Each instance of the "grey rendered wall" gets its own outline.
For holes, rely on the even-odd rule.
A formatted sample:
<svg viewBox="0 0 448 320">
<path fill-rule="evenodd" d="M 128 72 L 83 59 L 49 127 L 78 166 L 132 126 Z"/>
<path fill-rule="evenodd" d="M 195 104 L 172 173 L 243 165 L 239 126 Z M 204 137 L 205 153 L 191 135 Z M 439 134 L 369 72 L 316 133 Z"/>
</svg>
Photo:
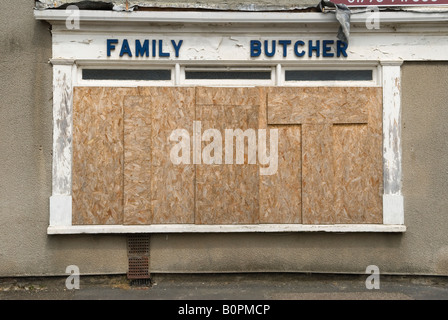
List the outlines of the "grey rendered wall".
<svg viewBox="0 0 448 320">
<path fill-rule="evenodd" d="M 151 272 L 238 272 L 263 271 L 363 273 L 367 265 L 377 264 L 383 273 L 407 273 L 448 275 L 448 196 L 448 123 L 448 63 L 405 63 L 403 70 L 403 138 L 405 217 L 408 230 L 405 234 L 320 234 L 312 233 L 280 234 L 155 235 L 151 240 Z M 125 236 L 47 236 L 48 216 L 48 203 L 51 192 L 52 104 L 52 71 L 47 59 L 51 56 L 51 37 L 48 24 L 33 21 L 31 1 L 19 0 L 9 7 L 3 6 L 0 12 L 0 239 L 0 276 L 27 275 L 63 275 L 67 265 L 76 264 L 84 274 L 126 273 L 127 268 Z"/>
<path fill-rule="evenodd" d="M 47 237 L 46 232 L 49 210 L 49 198 L 51 194 L 52 132 L 52 68 L 48 61 L 51 56 L 51 35 L 48 24 L 34 21 L 32 6 L 34 1 L 21 0 L 8 3 L 2 3 L 0 13 L 0 185 L 0 276 L 27 275 L 64 274 L 66 266 L 73 264 L 78 265 L 82 273 L 104 273 L 127 272 L 126 242 L 124 237 L 105 236 Z"/>
</svg>

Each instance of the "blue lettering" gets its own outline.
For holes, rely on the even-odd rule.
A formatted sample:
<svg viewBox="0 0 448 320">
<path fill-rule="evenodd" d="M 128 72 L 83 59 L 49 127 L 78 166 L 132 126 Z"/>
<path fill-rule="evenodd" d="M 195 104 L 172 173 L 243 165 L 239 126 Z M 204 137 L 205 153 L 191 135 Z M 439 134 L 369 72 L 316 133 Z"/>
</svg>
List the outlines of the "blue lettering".
<svg viewBox="0 0 448 320">
<path fill-rule="evenodd" d="M 146 57 L 149 57 L 149 40 L 145 40 L 143 44 L 143 47 L 139 39 L 135 41 L 136 46 L 135 53 L 136 57 L 142 56 L 146 55 Z"/>
<path fill-rule="evenodd" d="M 176 42 L 173 40 L 171 40 L 172 45 L 175 51 L 175 57 L 178 58 L 179 56 L 179 52 L 181 45 L 182 47 L 183 41 L 184 40 L 179 40 L 179 42 L 177 45 Z"/>
<path fill-rule="evenodd" d="M 341 55 L 341 54 L 345 57 L 347 57 L 346 48 L 347 50 L 348 45 L 347 43 L 339 40 L 337 42 L 337 57 L 340 57 Z"/>
<path fill-rule="evenodd" d="M 163 40 L 159 40 L 159 57 L 170 57 L 170 53 L 163 52 Z"/>
<path fill-rule="evenodd" d="M 334 41 L 332 40 L 323 40 L 323 57 L 334 57 L 334 53 L 330 52 L 332 48 L 329 46 L 334 44 Z"/>
<path fill-rule="evenodd" d="M 294 45 L 294 52 L 297 57 L 303 57 L 305 55 L 305 51 L 302 50 L 300 53 L 298 50 L 298 46 L 304 46 L 305 44 L 304 42 L 299 40 L 300 41 L 297 41 Z"/>
<path fill-rule="evenodd" d="M 316 40 L 316 44 L 317 45 L 313 46 L 313 41 L 311 40 L 309 40 L 308 52 L 308 56 L 311 57 L 312 57 L 314 50 L 316 53 L 316 57 L 320 57 L 320 40 Z"/>
<path fill-rule="evenodd" d="M 273 57 L 275 55 L 276 49 L 276 43 L 274 39 L 272 42 L 272 48 L 271 52 L 269 52 L 268 47 L 268 42 L 266 39 L 264 42 L 265 51 L 265 55 L 268 57 Z"/>
<path fill-rule="evenodd" d="M 278 40 L 279 44 L 283 46 L 283 57 L 287 57 L 287 46 L 291 44 L 291 40 Z"/>
<path fill-rule="evenodd" d="M 250 45 L 250 49 L 251 55 L 249 56 L 254 57 L 259 57 L 261 54 L 261 42 L 257 40 L 251 40 Z"/>
<path fill-rule="evenodd" d="M 152 57 L 156 57 L 157 56 L 156 51 L 156 42 L 157 44 L 156 40 L 152 40 Z"/>
<path fill-rule="evenodd" d="M 115 50 L 115 45 L 113 44 L 117 44 L 119 41 L 116 39 L 107 39 L 107 56 L 110 57 L 111 55 L 111 51 L 114 50 Z"/>
<path fill-rule="evenodd" d="M 124 39 L 123 42 L 122 47 L 120 53 L 120 57 L 123 57 L 124 54 L 128 54 L 129 57 L 132 57 L 132 53 L 127 39 Z"/>
</svg>

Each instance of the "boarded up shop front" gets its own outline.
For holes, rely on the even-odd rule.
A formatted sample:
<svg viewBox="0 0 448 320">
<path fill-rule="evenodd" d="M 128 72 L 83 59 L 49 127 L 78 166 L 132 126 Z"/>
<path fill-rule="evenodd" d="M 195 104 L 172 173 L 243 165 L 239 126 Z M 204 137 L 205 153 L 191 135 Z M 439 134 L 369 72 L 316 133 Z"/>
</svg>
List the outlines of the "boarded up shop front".
<svg viewBox="0 0 448 320">
<path fill-rule="evenodd" d="M 436 35 L 426 37 L 433 49 L 428 51 L 420 36 L 406 25 L 416 17 L 407 12 L 385 12 L 382 17 L 388 21 L 384 28 L 401 28 L 399 34 L 376 32 L 366 28 L 366 14 L 353 15 L 350 42 L 346 43 L 336 37 L 338 24 L 333 14 L 312 13 L 172 12 L 143 12 L 82 11 L 80 29 L 67 29 L 65 12 L 54 10 L 36 12 L 37 17 L 51 22 L 53 26 L 54 104 L 54 163 L 49 234 L 105 233 L 278 232 L 323 231 L 368 232 L 402 232 L 406 230 L 401 186 L 400 97 L 401 65 L 404 60 L 440 59 L 447 39 Z M 433 19 L 428 14 L 418 16 L 423 19 Z"/>
</svg>

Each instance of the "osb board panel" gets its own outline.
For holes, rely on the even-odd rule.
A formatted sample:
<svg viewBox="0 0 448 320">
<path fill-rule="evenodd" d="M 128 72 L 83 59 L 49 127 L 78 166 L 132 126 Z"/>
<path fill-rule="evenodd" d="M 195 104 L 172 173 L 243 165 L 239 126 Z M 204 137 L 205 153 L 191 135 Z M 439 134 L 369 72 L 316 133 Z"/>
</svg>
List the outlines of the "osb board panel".
<svg viewBox="0 0 448 320">
<path fill-rule="evenodd" d="M 268 126 L 268 132 L 272 129 L 277 129 L 279 137 L 278 146 L 278 168 L 276 173 L 272 175 L 260 175 L 260 223 L 290 224 L 295 223 L 301 223 L 301 150 L 301 130 L 300 126 Z M 269 133 L 267 140 L 269 144 Z"/>
<path fill-rule="evenodd" d="M 334 125 L 333 130 L 334 152 L 335 182 L 335 223 L 343 223 L 347 224 L 354 223 L 382 223 L 382 195 L 383 191 L 382 138 L 382 94 L 380 88 L 372 88 L 372 93 L 368 102 L 369 120 L 368 125 Z"/>
<path fill-rule="evenodd" d="M 348 93 L 349 91 L 358 92 L 362 100 L 357 103 L 362 103 L 367 113 L 369 123 L 353 124 L 347 124 L 342 113 L 336 118 L 330 119 L 323 125 L 321 119 L 314 119 L 315 124 L 302 124 L 302 155 L 303 159 L 302 176 L 302 195 L 303 199 L 302 216 L 303 223 L 309 224 L 358 223 L 382 223 L 382 102 L 381 88 L 342 88 Z M 288 97 L 295 95 L 291 90 Z M 337 122 L 332 124 L 329 120 Z M 348 111 L 349 120 L 351 114 Z"/>
<path fill-rule="evenodd" d="M 220 88 L 198 87 L 196 90 L 196 105 L 233 105 L 250 106 L 259 105 L 259 101 L 260 97 L 259 93 L 259 89 L 255 88 Z"/>
<path fill-rule="evenodd" d="M 124 101 L 124 225 L 152 224 L 151 193 L 151 136 L 152 118 L 150 104 L 147 97 L 139 96 L 128 96 Z"/>
<path fill-rule="evenodd" d="M 268 124 L 306 124 L 329 123 L 367 123 L 368 119 L 368 110 L 367 105 L 372 93 L 372 88 L 322 87 L 305 87 L 301 88 L 270 88 L 268 95 Z"/>
<path fill-rule="evenodd" d="M 281 104 L 278 97 L 287 89 L 285 101 L 292 101 L 307 88 L 205 88 L 193 88 L 156 88 L 131 89 L 113 88 L 76 88 L 74 101 L 73 224 L 131 224 L 186 223 L 211 224 L 298 223 L 318 224 L 337 223 L 382 223 L 382 127 L 381 88 L 318 88 L 351 95 L 356 91 L 361 111 L 354 120 L 351 107 L 336 105 L 340 110 L 332 114 L 329 103 L 326 113 L 310 112 L 304 117 L 289 118 L 284 125 L 267 125 L 271 109 L 267 110 L 266 101 L 274 101 L 273 107 Z M 218 129 L 222 134 L 222 145 L 225 146 L 224 129 L 279 129 L 279 165 L 276 175 L 260 176 L 258 165 L 247 164 L 248 155 L 245 149 L 245 165 L 173 165 L 168 157 L 174 143 L 168 140 L 173 129 L 185 128 L 191 136 L 193 119 L 202 121 L 202 132 L 209 128 Z M 306 121 L 303 125 L 291 121 Z M 356 120 L 363 124 L 350 124 Z M 202 142 L 202 149 L 209 143 Z"/>
<path fill-rule="evenodd" d="M 73 139 L 73 166 L 72 170 L 73 180 L 72 194 L 73 198 L 73 225 L 92 225 L 123 224 L 123 104 L 124 96 L 136 94 L 136 89 L 126 88 L 91 88 L 74 88 L 73 120 L 74 124 Z"/>
<path fill-rule="evenodd" d="M 140 95 L 144 96 L 152 115 L 151 130 L 151 144 L 152 148 L 151 157 L 151 188 L 152 224 L 189 224 L 194 223 L 194 206 L 195 192 L 194 187 L 195 171 L 193 163 L 176 165 L 171 162 L 170 152 L 175 143 L 170 141 L 170 136 L 173 130 L 180 129 L 186 129 L 192 137 L 193 131 L 193 122 L 195 118 L 195 88 L 155 87 L 139 88 Z"/>
<path fill-rule="evenodd" d="M 195 220 L 196 224 L 251 224 L 258 223 L 259 207 L 259 173 L 257 164 L 248 164 L 248 153 L 247 144 L 245 140 L 244 164 L 235 164 L 236 158 L 236 151 L 234 147 L 233 164 L 225 164 L 225 129 L 240 129 L 244 131 L 249 128 L 258 131 L 258 105 L 245 105 L 251 95 L 258 95 L 258 89 L 228 88 L 197 88 L 197 101 L 206 101 L 200 97 L 214 97 L 209 102 L 217 103 L 213 105 L 196 105 L 196 119 L 201 122 L 203 132 L 208 129 L 218 129 L 222 134 L 222 143 L 223 149 L 222 164 L 206 164 L 196 165 L 196 213 Z M 203 149 L 210 142 L 202 142 Z M 253 99 L 252 103 L 255 102 L 259 103 L 258 99 Z"/>
<path fill-rule="evenodd" d="M 301 126 L 267 126 L 267 88 L 259 88 L 260 92 L 259 125 L 259 129 L 266 129 L 267 133 L 266 144 L 267 142 L 267 152 L 270 153 L 270 129 L 278 129 L 278 165 L 277 172 L 272 175 L 260 175 L 259 194 L 259 219 L 260 223 L 271 224 L 284 224 L 301 223 L 301 211 L 302 207 L 301 198 L 301 165 Z"/>
<path fill-rule="evenodd" d="M 335 219 L 334 212 L 334 186 L 333 147 L 332 124 L 303 124 L 302 127 L 302 189 L 302 199 L 303 203 L 302 212 L 302 220 L 304 224 L 333 224 Z"/>
</svg>

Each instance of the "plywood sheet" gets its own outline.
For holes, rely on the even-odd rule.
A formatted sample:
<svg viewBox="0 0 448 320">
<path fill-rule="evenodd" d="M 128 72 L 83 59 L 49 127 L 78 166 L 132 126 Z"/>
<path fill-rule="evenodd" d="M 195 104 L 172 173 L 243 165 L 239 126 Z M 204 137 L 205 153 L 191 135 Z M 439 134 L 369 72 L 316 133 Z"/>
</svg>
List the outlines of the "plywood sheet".
<svg viewBox="0 0 448 320">
<path fill-rule="evenodd" d="M 146 87 L 137 89 L 115 88 L 76 88 L 74 100 L 73 171 L 73 224 L 162 224 L 171 223 L 224 224 L 285 223 L 323 224 L 344 223 L 382 223 L 382 88 L 179 88 Z M 276 175 L 260 176 L 260 164 L 248 164 L 249 154 L 246 145 L 243 165 L 235 164 L 225 164 L 225 129 L 254 129 L 258 141 L 257 129 L 277 129 L 279 133 L 279 161 Z M 201 121 L 202 132 L 210 128 L 216 129 L 222 133 L 222 164 L 172 164 L 169 153 L 175 143 L 168 140 L 173 130 L 186 129 L 192 138 L 194 120 Z M 209 143 L 201 142 L 201 151 Z M 189 158 L 193 160 L 193 147 Z"/>
<path fill-rule="evenodd" d="M 151 142 L 151 134 L 152 122 L 151 107 L 147 97 L 141 96 L 128 96 L 124 101 L 124 225 L 152 224 L 151 192 L 151 155 L 152 151 Z"/>
<path fill-rule="evenodd" d="M 334 178 L 333 155 L 333 145 L 332 124 L 304 124 L 302 127 L 302 146 L 303 150 L 302 155 L 302 199 L 303 203 L 302 212 L 302 220 L 304 224 L 333 224 L 335 219 L 334 210 Z"/>
<path fill-rule="evenodd" d="M 198 87 L 196 90 L 196 104 L 201 105 L 235 105 L 250 106 L 259 105 L 259 90 L 256 88 L 228 88 Z"/>
<path fill-rule="evenodd" d="M 175 143 L 170 141 L 170 136 L 173 130 L 180 129 L 186 129 L 192 137 L 193 132 L 192 128 L 195 115 L 195 95 L 194 88 L 152 87 L 139 88 L 140 95 L 144 96 L 152 115 L 151 130 L 151 144 L 152 148 L 151 155 L 152 166 L 150 190 L 151 188 L 152 224 L 168 224 L 173 223 L 177 224 L 194 223 L 194 204 L 195 194 L 194 187 L 195 171 L 193 163 L 176 165 L 171 162 L 170 152 Z"/>
<path fill-rule="evenodd" d="M 366 103 L 369 97 L 370 88 L 319 87 L 304 87 L 302 88 L 278 88 L 270 89 L 268 101 L 268 124 L 307 124 L 330 123 L 368 123 L 368 111 Z"/>
<path fill-rule="evenodd" d="M 382 125 L 381 116 L 382 112 L 381 103 L 381 88 L 370 88 L 370 98 L 366 104 L 369 111 L 369 125 L 337 125 L 333 127 L 335 171 L 335 207 L 336 223 L 382 223 L 382 144 L 381 129 Z"/>
<path fill-rule="evenodd" d="M 370 88 L 371 92 L 369 99 L 369 124 L 367 128 L 367 132 L 369 140 L 365 147 L 365 153 L 369 160 L 364 168 L 364 172 L 368 187 L 369 193 L 369 200 L 366 207 L 367 213 L 366 211 L 365 219 L 366 223 L 383 223 L 383 214 L 382 209 L 384 188 L 383 183 L 383 121 L 382 88 Z"/>
<path fill-rule="evenodd" d="M 381 88 L 366 88 L 369 98 L 365 100 L 369 115 L 369 123 L 365 125 L 337 125 L 333 126 L 335 173 L 335 223 L 382 223 L 382 101 Z"/>
<path fill-rule="evenodd" d="M 259 208 L 258 192 L 259 180 L 258 165 L 248 163 L 247 141 L 244 153 L 244 164 L 235 164 L 236 154 L 234 149 L 233 164 L 225 164 L 225 150 L 223 153 L 222 164 L 196 164 L 196 224 L 252 224 L 258 222 Z M 228 88 L 197 88 L 197 101 L 217 104 L 213 105 L 201 104 L 196 105 L 196 119 L 201 122 L 203 132 L 208 129 L 216 129 L 221 132 L 223 150 L 225 147 L 225 129 L 253 129 L 256 134 L 258 127 L 258 99 L 251 97 L 254 95 L 258 96 L 258 89 Z M 203 149 L 210 142 L 202 142 Z M 208 100 L 201 97 L 213 97 Z M 245 105 L 251 98 L 250 105 Z"/>
<path fill-rule="evenodd" d="M 369 189 L 366 184 L 367 180 L 364 171 L 365 166 L 368 165 L 369 157 L 366 153 L 366 145 L 368 141 L 367 130 L 367 125 L 353 124 L 355 125 L 335 125 L 333 128 L 333 139 L 334 143 L 333 150 L 335 174 L 334 184 L 335 202 L 335 219 L 336 223 L 365 223 L 366 206 L 369 196 Z"/>
<path fill-rule="evenodd" d="M 122 224 L 123 219 L 123 96 L 136 94 L 136 89 L 118 88 L 92 88 L 75 88 L 74 93 L 73 119 L 74 123 L 73 142 L 73 187 L 72 191 L 73 199 L 73 224 L 77 225 L 114 224 Z"/>
<path fill-rule="evenodd" d="M 267 151 L 270 152 L 270 130 L 274 129 L 278 130 L 278 165 L 277 172 L 272 175 L 260 175 L 259 194 L 259 207 L 260 205 L 259 219 L 260 223 L 273 224 L 278 224 L 301 223 L 301 151 L 301 129 L 300 125 L 294 126 L 267 126 L 267 88 L 259 88 L 260 92 L 259 123 L 259 129 L 265 129 L 267 133 Z M 260 164 L 259 167 L 267 167 Z"/>
<path fill-rule="evenodd" d="M 277 129 L 279 137 L 278 146 L 278 168 L 276 173 L 272 175 L 260 175 L 260 223 L 273 223 L 278 224 L 301 223 L 301 192 L 302 194 L 301 185 L 301 130 L 300 126 L 269 126 L 268 131 L 272 129 Z M 267 140 L 269 142 L 269 133 Z"/>
<path fill-rule="evenodd" d="M 302 197 L 303 202 L 302 213 L 303 223 L 316 224 L 349 223 L 382 223 L 382 210 L 381 195 L 382 191 L 381 134 L 382 119 L 381 96 L 381 88 L 270 88 L 268 94 L 268 124 L 302 124 L 302 157 L 303 161 L 302 176 Z"/>
</svg>

